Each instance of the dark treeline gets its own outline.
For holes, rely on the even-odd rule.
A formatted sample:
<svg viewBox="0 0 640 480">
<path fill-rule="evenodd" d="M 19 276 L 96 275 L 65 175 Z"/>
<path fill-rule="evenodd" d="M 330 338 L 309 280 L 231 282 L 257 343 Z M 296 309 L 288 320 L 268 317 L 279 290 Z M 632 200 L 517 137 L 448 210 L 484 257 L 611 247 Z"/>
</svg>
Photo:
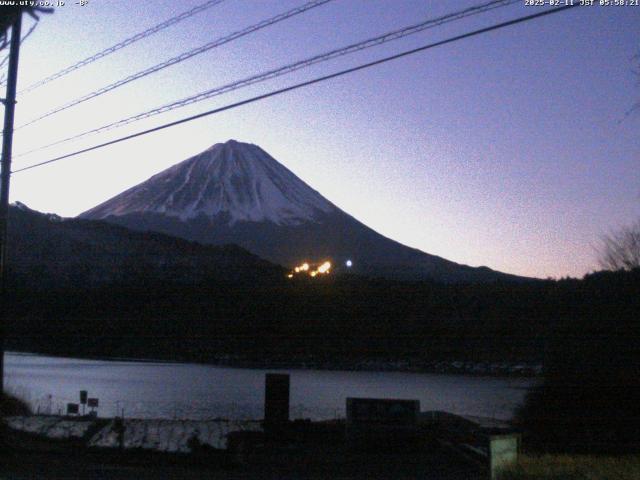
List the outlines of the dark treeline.
<svg viewBox="0 0 640 480">
<path fill-rule="evenodd" d="M 583 311 L 566 317 L 556 327 L 548 339 L 546 351 L 544 382 L 530 392 L 518 415 L 530 448 L 546 451 L 612 453 L 640 451 L 640 309 L 640 269 L 630 272 L 596 274 L 582 283 L 581 290 L 589 292 L 590 298 Z M 576 295 L 570 301 L 578 300 Z"/>
<path fill-rule="evenodd" d="M 275 283 L 284 281 L 284 268 L 268 262 L 234 245 L 208 246 L 153 232 L 136 232 L 104 222 L 62 218 L 37 212 L 22 206 L 10 208 L 7 267 L 9 279 L 8 284 L 12 289 L 31 290 L 62 289 L 67 296 L 82 288 L 108 288 L 116 285 L 132 287 L 152 283 L 164 285 L 198 285 L 228 283 Z"/>
<path fill-rule="evenodd" d="M 150 358 L 212 362 L 227 354 L 256 361 L 352 360 L 378 359 L 422 361 L 445 360 L 464 360 L 476 362 L 520 361 L 571 364 L 578 374 L 587 362 L 591 351 L 605 339 L 621 351 L 637 345 L 640 293 L 639 273 L 598 273 L 581 280 L 548 281 L 519 284 L 452 285 L 421 283 L 410 284 L 346 277 L 270 285 L 243 283 L 202 286 L 165 286 L 161 283 L 78 289 L 14 289 L 9 300 L 8 348 L 54 354 Z"/>
</svg>

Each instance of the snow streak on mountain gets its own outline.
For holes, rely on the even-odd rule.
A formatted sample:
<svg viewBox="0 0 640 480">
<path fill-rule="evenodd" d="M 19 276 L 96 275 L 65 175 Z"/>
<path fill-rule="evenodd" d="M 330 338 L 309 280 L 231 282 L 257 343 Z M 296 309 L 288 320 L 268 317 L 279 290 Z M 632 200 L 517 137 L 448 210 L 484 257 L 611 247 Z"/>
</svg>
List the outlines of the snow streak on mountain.
<svg viewBox="0 0 640 480">
<path fill-rule="evenodd" d="M 214 217 L 225 213 L 230 224 L 242 221 L 260 222 L 269 221 L 279 225 L 296 225 L 316 219 L 320 213 L 329 213 L 336 208 L 258 146 L 231 141 L 218 143 L 203 152 L 156 175 L 143 183 L 128 190 L 105 203 L 87 212 L 83 216 L 99 219 L 112 215 L 121 216 L 133 213 L 151 213 L 162 214 L 188 220 L 199 216 Z"/>
</svg>

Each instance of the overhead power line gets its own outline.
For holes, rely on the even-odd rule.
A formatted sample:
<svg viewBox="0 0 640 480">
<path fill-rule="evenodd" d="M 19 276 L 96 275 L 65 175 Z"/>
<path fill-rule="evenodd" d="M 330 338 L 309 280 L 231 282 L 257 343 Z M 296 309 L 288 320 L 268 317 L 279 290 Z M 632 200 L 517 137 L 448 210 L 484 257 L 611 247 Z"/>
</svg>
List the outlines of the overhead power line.
<svg viewBox="0 0 640 480">
<path fill-rule="evenodd" d="M 38 21 L 36 21 L 30 28 L 25 35 L 21 40 L 21 44 L 25 42 L 29 36 L 33 33 L 38 25 Z"/>
<path fill-rule="evenodd" d="M 209 0 L 193 8 L 152 27 L 122 41 L 97 53 L 61 70 L 41 80 L 36 82 L 22 90 L 20 93 L 26 93 L 68 74 L 87 65 L 149 36 L 154 34 L 221 3 L 226 0 Z"/>
<path fill-rule="evenodd" d="M 6 64 L 9 59 L 9 55 L 6 55 L 0 62 L 0 68 L 3 68 L 5 64 Z M 0 81 L 0 86 L 4 85 L 5 84 L 5 80 L 1 80 L 3 81 Z"/>
<path fill-rule="evenodd" d="M 420 52 L 468 38 L 557 13 L 579 6 L 579 4 L 575 3 L 525 16 L 459 35 L 383 58 L 293 85 L 214 109 L 161 125 L 73 152 L 15 170 L 11 173 L 18 173 L 56 162 L 109 146 L 175 126 L 219 113 L 295 90 L 375 66 Z"/>
<path fill-rule="evenodd" d="M 22 125 L 17 128 L 22 128 L 35 123 L 43 119 L 89 100 L 104 94 L 115 89 L 176 64 L 254 32 L 272 25 L 327 3 L 334 0 L 313 0 L 303 5 L 297 7 L 248 27 L 223 37 L 218 38 L 206 44 L 131 75 L 53 109 L 42 115 Z"/>
<path fill-rule="evenodd" d="M 494 0 L 433 19 L 429 19 L 420 23 L 385 33 L 371 38 L 317 55 L 271 70 L 211 89 L 159 107 L 98 127 L 80 133 L 54 142 L 17 155 L 16 157 L 20 157 L 93 134 L 97 134 L 179 108 L 258 83 L 262 82 L 323 62 L 411 35 L 432 28 L 470 16 L 475 15 L 520 2 L 520 0 Z"/>
</svg>

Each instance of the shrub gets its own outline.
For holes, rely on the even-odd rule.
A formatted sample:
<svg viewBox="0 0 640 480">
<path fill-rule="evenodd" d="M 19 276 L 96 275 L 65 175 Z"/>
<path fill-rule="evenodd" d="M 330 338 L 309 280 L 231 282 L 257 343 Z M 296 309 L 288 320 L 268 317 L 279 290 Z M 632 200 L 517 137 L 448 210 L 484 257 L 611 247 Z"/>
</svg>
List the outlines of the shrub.
<svg viewBox="0 0 640 480">
<path fill-rule="evenodd" d="M 5 395 L 0 395 L 0 417 L 8 416 L 21 415 L 29 415 L 31 412 L 30 407 L 22 400 L 8 394 L 3 394 Z"/>
<path fill-rule="evenodd" d="M 640 448 L 640 379 L 637 374 L 636 344 L 638 337 L 638 326 L 636 322 L 607 322 L 597 319 L 592 322 L 571 326 L 559 335 L 546 362 L 544 382 L 529 393 L 522 409 L 518 412 L 517 417 L 525 433 L 525 444 L 535 450 L 548 452 L 617 453 L 636 451 Z M 587 331 L 597 327 L 599 331 Z"/>
<path fill-rule="evenodd" d="M 542 456 L 525 456 L 521 458 L 517 465 L 499 474 L 499 480 L 637 480 L 640 476 L 640 456 L 601 457 L 593 456 L 546 455 Z"/>
</svg>

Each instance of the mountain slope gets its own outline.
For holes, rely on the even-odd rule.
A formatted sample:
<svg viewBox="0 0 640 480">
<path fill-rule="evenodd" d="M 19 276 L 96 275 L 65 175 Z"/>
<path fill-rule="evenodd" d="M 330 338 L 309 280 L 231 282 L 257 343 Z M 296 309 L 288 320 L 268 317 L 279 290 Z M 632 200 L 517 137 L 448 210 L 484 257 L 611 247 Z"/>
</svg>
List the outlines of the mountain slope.
<svg viewBox="0 0 640 480">
<path fill-rule="evenodd" d="M 294 225 L 313 220 L 320 214 L 338 210 L 334 206 L 283 166 L 274 160 L 258 147 L 230 141 L 225 144 L 217 144 L 201 153 L 154 176 L 145 182 L 82 214 L 84 218 L 101 218 L 141 213 L 159 214 L 187 221 L 202 216 L 211 218 L 224 214 L 228 216 L 228 222 L 232 224 L 239 222 L 269 222 L 279 225 Z"/>
<path fill-rule="evenodd" d="M 191 285 L 210 286 L 218 284 L 242 283 L 247 284 L 272 283 L 283 278 L 284 270 L 234 245 L 214 247 L 202 245 L 162 234 L 138 232 L 104 222 L 74 219 L 64 219 L 55 215 L 43 214 L 29 209 L 20 203 L 10 208 L 8 270 L 16 285 L 30 287 L 92 287 L 120 285 L 141 288 L 156 285 Z"/>
<path fill-rule="evenodd" d="M 290 267 L 305 261 L 313 262 L 330 259 L 339 267 L 349 259 L 354 273 L 410 280 L 426 279 L 447 282 L 487 282 L 499 280 L 522 280 L 522 278 L 494 271 L 486 267 L 474 268 L 449 261 L 403 245 L 379 234 L 339 209 L 302 181 L 258 146 L 230 140 L 216 145 L 166 170 L 80 215 L 81 218 L 104 220 L 142 231 L 155 231 L 214 245 L 234 243 L 270 261 Z"/>
</svg>

